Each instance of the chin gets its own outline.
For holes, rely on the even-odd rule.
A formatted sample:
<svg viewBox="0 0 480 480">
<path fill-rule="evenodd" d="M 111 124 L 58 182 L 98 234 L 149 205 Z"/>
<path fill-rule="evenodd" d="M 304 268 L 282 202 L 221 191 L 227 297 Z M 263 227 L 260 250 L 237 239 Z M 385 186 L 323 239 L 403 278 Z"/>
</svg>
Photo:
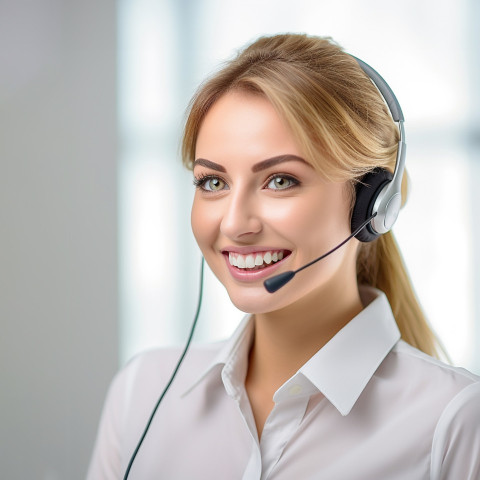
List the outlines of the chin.
<svg viewBox="0 0 480 480">
<path fill-rule="evenodd" d="M 269 312 L 278 309 L 278 300 L 274 299 L 271 294 L 266 291 L 262 286 L 258 288 L 252 289 L 250 291 L 234 292 L 227 288 L 227 292 L 231 301 L 235 306 L 238 309 L 246 313 L 253 314 L 257 314 Z"/>
<path fill-rule="evenodd" d="M 232 303 L 240 310 L 246 313 L 255 314 L 260 314 L 272 312 L 282 309 L 292 303 L 293 299 L 288 295 L 277 292 L 270 294 L 262 285 L 258 287 L 246 289 L 235 289 L 227 288 L 227 292 Z"/>
</svg>

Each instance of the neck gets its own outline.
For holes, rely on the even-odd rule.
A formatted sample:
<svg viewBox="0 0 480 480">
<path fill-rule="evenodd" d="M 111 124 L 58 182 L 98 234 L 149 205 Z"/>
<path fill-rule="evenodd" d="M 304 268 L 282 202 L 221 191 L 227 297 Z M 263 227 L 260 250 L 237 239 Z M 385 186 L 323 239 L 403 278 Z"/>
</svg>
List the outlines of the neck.
<svg viewBox="0 0 480 480">
<path fill-rule="evenodd" d="M 358 290 L 355 269 L 339 271 L 337 275 L 293 303 L 275 311 L 255 314 L 255 335 L 250 354 L 245 386 L 249 397 L 259 436 L 260 437 L 266 420 L 273 406 L 273 394 L 343 327 L 363 309 Z"/>
<path fill-rule="evenodd" d="M 251 349 L 248 375 L 250 379 L 259 378 L 277 388 L 289 378 L 321 348 L 342 328 L 363 309 L 356 282 L 348 288 L 344 284 L 330 285 L 319 291 L 313 291 L 299 303 L 290 305 L 278 311 L 255 315 L 255 338 Z"/>
</svg>

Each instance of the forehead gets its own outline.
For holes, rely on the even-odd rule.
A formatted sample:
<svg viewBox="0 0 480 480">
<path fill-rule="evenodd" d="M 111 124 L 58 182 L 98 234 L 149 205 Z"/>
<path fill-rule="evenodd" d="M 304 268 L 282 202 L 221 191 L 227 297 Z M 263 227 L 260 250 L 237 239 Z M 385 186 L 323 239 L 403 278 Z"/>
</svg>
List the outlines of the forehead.
<svg viewBox="0 0 480 480">
<path fill-rule="evenodd" d="M 225 94 L 217 100 L 207 113 L 200 128 L 196 144 L 196 157 L 206 157 L 213 160 L 231 156 L 236 152 L 246 157 L 254 157 L 262 159 L 284 154 L 295 154 L 300 156 L 300 150 L 290 129 L 269 101 L 264 96 L 238 91 L 233 91 Z"/>
</svg>

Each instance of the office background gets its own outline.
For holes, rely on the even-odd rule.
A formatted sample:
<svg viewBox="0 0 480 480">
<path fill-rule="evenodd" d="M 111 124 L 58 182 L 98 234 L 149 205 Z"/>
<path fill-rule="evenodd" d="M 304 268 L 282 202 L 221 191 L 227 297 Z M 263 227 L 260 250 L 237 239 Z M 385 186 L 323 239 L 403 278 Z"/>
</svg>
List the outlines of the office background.
<svg viewBox="0 0 480 480">
<path fill-rule="evenodd" d="M 181 168 L 178 149 L 185 108 L 197 85 L 235 50 L 262 34 L 290 31 L 331 36 L 349 51 L 377 68 L 394 89 L 405 113 L 408 149 L 407 163 L 413 190 L 395 231 L 421 302 L 455 363 L 480 373 L 480 226 L 478 221 L 480 165 L 480 4 L 475 0 L 407 0 L 403 2 L 372 0 L 223 1 L 219 0 L 105 0 L 101 2 L 57 0 L 0 0 L 0 477 L 8 479 L 74 480 L 84 478 L 106 389 L 115 371 L 139 351 L 160 345 L 182 344 L 187 334 L 197 298 L 200 255 L 190 233 L 189 212 L 193 191 L 190 174 Z M 208 272 L 204 304 L 196 341 L 211 341 L 227 337 L 243 314 L 231 306 L 225 293 Z"/>
</svg>

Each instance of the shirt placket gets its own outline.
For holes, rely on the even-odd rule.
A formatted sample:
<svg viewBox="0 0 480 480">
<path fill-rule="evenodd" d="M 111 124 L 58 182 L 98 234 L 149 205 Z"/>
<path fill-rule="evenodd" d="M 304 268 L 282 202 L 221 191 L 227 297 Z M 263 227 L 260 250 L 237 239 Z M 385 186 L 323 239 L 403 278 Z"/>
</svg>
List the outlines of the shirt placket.
<svg viewBox="0 0 480 480">
<path fill-rule="evenodd" d="M 287 444 L 299 427 L 304 417 L 308 404 L 310 396 L 314 390 L 304 377 L 296 376 L 287 382 L 278 390 L 274 396 L 275 405 L 266 422 L 261 436 L 260 447 L 262 462 L 262 471 L 261 480 L 271 479 L 274 474 L 275 465 L 278 463 Z"/>
</svg>

